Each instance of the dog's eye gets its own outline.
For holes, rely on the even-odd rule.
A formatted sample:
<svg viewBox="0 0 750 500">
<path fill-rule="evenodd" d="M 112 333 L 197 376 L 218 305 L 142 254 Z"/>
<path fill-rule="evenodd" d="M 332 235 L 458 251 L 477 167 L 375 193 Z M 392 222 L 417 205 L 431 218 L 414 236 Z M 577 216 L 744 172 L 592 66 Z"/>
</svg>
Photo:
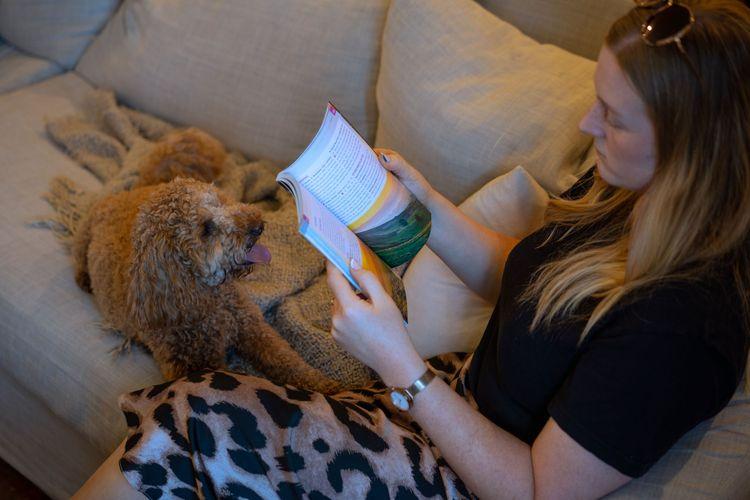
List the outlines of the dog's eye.
<svg viewBox="0 0 750 500">
<path fill-rule="evenodd" d="M 217 230 L 217 226 L 212 219 L 207 219 L 203 224 L 203 228 L 202 237 L 209 237 L 215 234 Z"/>
</svg>

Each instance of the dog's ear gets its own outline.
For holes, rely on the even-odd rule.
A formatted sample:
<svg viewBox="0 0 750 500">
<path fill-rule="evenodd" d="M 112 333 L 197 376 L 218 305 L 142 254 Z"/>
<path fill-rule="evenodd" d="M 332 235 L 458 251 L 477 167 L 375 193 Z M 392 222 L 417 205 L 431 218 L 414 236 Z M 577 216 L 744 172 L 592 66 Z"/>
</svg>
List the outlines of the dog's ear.
<svg viewBox="0 0 750 500">
<path fill-rule="evenodd" d="M 142 329 L 148 327 L 164 326 L 177 323 L 180 315 L 179 305 L 183 299 L 180 292 L 183 286 L 177 254 L 168 243 L 169 238 L 158 218 L 145 206 L 138 215 L 131 237 L 133 251 L 130 270 L 130 281 L 128 289 L 127 306 L 131 317 L 135 320 L 137 328 Z"/>
</svg>

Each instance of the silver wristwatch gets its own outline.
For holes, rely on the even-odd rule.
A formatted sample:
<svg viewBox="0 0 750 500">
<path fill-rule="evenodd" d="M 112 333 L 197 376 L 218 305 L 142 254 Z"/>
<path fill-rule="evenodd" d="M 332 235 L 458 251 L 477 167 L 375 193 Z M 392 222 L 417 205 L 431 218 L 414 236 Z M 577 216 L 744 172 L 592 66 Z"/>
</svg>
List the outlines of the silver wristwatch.
<svg viewBox="0 0 750 500">
<path fill-rule="evenodd" d="M 394 406 L 400 410 L 407 411 L 410 409 L 417 394 L 426 388 L 429 383 L 435 378 L 435 374 L 428 369 L 407 388 L 393 387 L 390 388 L 390 397 Z"/>
</svg>

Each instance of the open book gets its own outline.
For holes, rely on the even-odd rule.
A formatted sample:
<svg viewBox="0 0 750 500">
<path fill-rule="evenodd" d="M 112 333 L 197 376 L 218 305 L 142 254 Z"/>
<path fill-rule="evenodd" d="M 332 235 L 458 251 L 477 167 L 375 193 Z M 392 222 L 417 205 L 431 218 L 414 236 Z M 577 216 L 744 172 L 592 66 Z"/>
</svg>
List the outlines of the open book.
<svg viewBox="0 0 750 500">
<path fill-rule="evenodd" d="M 334 106 L 329 101 L 321 126 L 312 141 L 293 164 L 278 174 L 277 181 L 293 195 L 296 202 L 300 233 L 344 274 L 355 289 L 360 291 L 348 268 L 351 259 L 376 275 L 399 307 L 406 320 L 406 296 L 401 279 L 390 269 L 410 261 L 427 241 L 431 226 L 431 216 L 425 206 L 392 174 L 382 167 L 376 154 Z"/>
</svg>

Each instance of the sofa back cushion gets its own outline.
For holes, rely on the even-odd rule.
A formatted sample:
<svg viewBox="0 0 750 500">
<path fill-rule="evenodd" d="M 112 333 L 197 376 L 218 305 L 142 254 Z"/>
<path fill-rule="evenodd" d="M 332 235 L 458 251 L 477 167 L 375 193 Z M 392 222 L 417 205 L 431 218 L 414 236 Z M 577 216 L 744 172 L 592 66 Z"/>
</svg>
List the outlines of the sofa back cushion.
<svg viewBox="0 0 750 500">
<path fill-rule="evenodd" d="M 572 52 L 591 59 L 595 59 L 612 22 L 627 12 L 634 5 L 632 0 L 477 0 L 486 8 L 501 18 L 513 24 L 526 34 L 541 42 L 554 44 Z"/>
<path fill-rule="evenodd" d="M 382 32 L 388 0 L 251 0 L 224 2 L 209 0 L 175 0 L 168 2 L 126 0 L 117 14 L 83 56 L 76 69 L 97 86 L 113 89 L 121 100 L 130 106 L 162 117 L 177 124 L 192 125 L 205 129 L 227 144 L 253 158 L 271 159 L 284 165 L 292 162 L 304 149 L 320 125 L 327 101 L 331 100 L 368 141 L 374 140 L 377 116 L 374 87 L 376 82 Z"/>
<path fill-rule="evenodd" d="M 0 94 L 12 91 L 40 80 L 44 79 L 61 72 L 60 66 L 46 59 L 35 57 L 19 51 L 5 43 L 0 38 Z"/>
<path fill-rule="evenodd" d="M 488 181 L 520 164 L 548 191 L 558 193 L 574 183 L 577 177 L 589 164 L 592 139 L 579 131 L 578 123 L 595 100 L 593 82 L 594 62 L 554 46 L 540 44 L 470 0 L 393 0 L 385 27 L 377 92 L 379 120 L 376 144 L 399 152 L 425 175 L 432 185 L 454 202 L 461 201 Z"/>
<path fill-rule="evenodd" d="M 110 17 L 120 0 L 0 0 L 0 36 L 23 51 L 55 62 L 68 70 L 74 66 L 83 52 Z"/>
</svg>

